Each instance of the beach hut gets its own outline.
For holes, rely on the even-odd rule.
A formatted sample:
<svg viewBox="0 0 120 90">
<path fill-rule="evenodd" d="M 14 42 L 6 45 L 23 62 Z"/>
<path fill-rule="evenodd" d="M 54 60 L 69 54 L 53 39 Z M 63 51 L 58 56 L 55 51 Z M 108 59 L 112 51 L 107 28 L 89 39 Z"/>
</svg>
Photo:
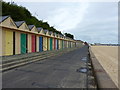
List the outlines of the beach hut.
<svg viewBox="0 0 120 90">
<path fill-rule="evenodd" d="M 58 48 L 61 49 L 61 40 L 59 38 L 58 43 Z"/>
<path fill-rule="evenodd" d="M 69 39 L 70 38 L 66 37 L 67 43 L 67 48 L 69 48 Z"/>
<path fill-rule="evenodd" d="M 64 40 L 62 40 L 62 49 L 64 49 Z"/>
<path fill-rule="evenodd" d="M 15 54 L 15 47 L 14 49 L 15 45 L 15 40 L 13 32 L 15 31 L 13 30 L 18 28 L 17 27 L 16 25 L 10 16 L 2 16 L 0 22 L 0 26 L 2 26 L 2 28 L 0 32 L 2 35 L 2 39 L 1 37 L 2 41 L 1 39 L 2 44 L 2 48 L 0 50 L 1 52 L 2 50 L 1 54 L 4 55 L 11 55 Z"/>
<path fill-rule="evenodd" d="M 47 50 L 50 50 L 50 37 L 48 37 L 47 40 Z"/>
<path fill-rule="evenodd" d="M 52 31 L 50 31 L 49 34 L 51 36 L 50 41 L 50 50 L 54 50 L 54 35 Z"/>
<path fill-rule="evenodd" d="M 54 45 L 53 49 L 56 50 L 56 39 L 55 37 L 53 42 L 55 43 L 53 43 Z"/>
<path fill-rule="evenodd" d="M 64 48 L 67 48 L 67 41 L 65 39 L 64 44 Z"/>
<path fill-rule="evenodd" d="M 66 40 L 65 44 L 66 42 L 66 48 L 68 48 L 68 44 Z"/>
<path fill-rule="evenodd" d="M 59 42 L 59 49 L 62 49 L 62 35 L 60 34 L 58 34 L 59 39 L 60 37 Z"/>
<path fill-rule="evenodd" d="M 44 32 L 46 36 L 50 36 L 49 32 L 50 31 L 45 29 Z"/>
<path fill-rule="evenodd" d="M 52 50 L 52 48 L 53 38 L 50 38 L 50 50 Z"/>
<path fill-rule="evenodd" d="M 39 52 L 39 36 L 34 34 L 32 34 L 31 37 L 31 45 L 32 43 L 31 48 L 32 50 L 30 51 L 35 52 Z M 36 33 L 38 33 L 38 31 L 36 27 L 34 26 L 36 25 L 28 25 L 30 31 Z"/>
<path fill-rule="evenodd" d="M 57 42 L 58 46 L 57 44 L 58 48 L 59 50 L 60 48 L 60 42 L 61 42 L 60 38 L 60 34 L 57 34 L 58 41 Z"/>
<path fill-rule="evenodd" d="M 45 33 L 42 27 L 37 27 L 38 33 L 42 34 L 40 35 L 45 35 Z"/>
<path fill-rule="evenodd" d="M 60 35 L 61 41 L 60 46 L 61 44 L 61 49 L 63 49 L 63 35 L 62 34 Z"/>
<path fill-rule="evenodd" d="M 43 36 L 43 51 L 47 51 L 47 37 Z"/>
<path fill-rule="evenodd" d="M 71 49 L 73 46 L 73 42 L 71 42 Z"/>
<path fill-rule="evenodd" d="M 43 51 L 43 37 L 41 35 L 39 38 L 39 50 L 40 52 Z"/>
<path fill-rule="evenodd" d="M 57 39 L 57 50 L 59 50 L 59 39 Z"/>
<path fill-rule="evenodd" d="M 16 53 L 17 54 L 24 53 L 31 52 L 31 51 L 30 44 L 31 46 L 30 41 L 32 41 L 28 39 L 30 39 L 30 34 L 28 34 L 24 32 L 22 32 L 16 31 L 15 34 L 15 43 L 16 43 L 15 47 L 16 51 L 15 49 Z M 29 29 L 25 21 L 19 21 L 15 22 L 16 25 L 19 30 L 24 31 L 29 31 Z"/>
<path fill-rule="evenodd" d="M 15 23 L 18 29 L 19 28 L 21 30 L 25 31 L 29 31 L 29 27 L 27 25 L 25 21 L 19 21 L 15 22 Z"/>
<path fill-rule="evenodd" d="M 49 35 L 52 37 L 54 37 L 54 35 L 52 31 L 49 31 Z"/>
<path fill-rule="evenodd" d="M 56 50 L 59 50 L 59 43 L 58 34 L 56 34 Z"/>
<path fill-rule="evenodd" d="M 57 41 L 56 37 L 57 39 L 57 34 L 55 33 L 53 33 L 54 37 L 54 42 L 53 40 L 54 44 L 53 42 L 54 46 L 54 48 L 53 46 L 54 50 L 57 50 Z"/>
<path fill-rule="evenodd" d="M 49 38 L 50 34 L 49 36 L 49 31 L 45 29 L 44 32 L 47 37 L 46 41 L 47 39 L 47 50 L 50 50 L 50 36 Z"/>
<path fill-rule="evenodd" d="M 66 36 L 63 36 L 64 40 L 64 48 L 67 48 Z"/>
<path fill-rule="evenodd" d="M 59 44 L 58 35 L 57 33 L 55 34 L 56 40 L 56 50 L 60 49 L 59 48 Z"/>
<path fill-rule="evenodd" d="M 46 42 L 46 38 L 42 36 L 40 36 L 39 37 L 39 50 L 40 52 L 44 50 L 45 52 L 45 47 L 44 46 Z M 39 34 L 44 35 L 45 34 L 43 28 L 39 27 L 36 29 L 38 29 L 38 33 L 41 33 Z"/>
</svg>

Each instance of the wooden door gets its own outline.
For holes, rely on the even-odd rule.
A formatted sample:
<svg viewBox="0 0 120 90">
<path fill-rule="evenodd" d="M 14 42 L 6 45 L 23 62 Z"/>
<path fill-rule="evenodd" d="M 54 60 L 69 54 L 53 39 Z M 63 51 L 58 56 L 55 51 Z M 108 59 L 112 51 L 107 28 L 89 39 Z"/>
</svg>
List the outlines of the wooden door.
<svg viewBox="0 0 120 90">
<path fill-rule="evenodd" d="M 32 46 L 31 44 L 32 48 L 32 52 L 36 52 L 36 36 L 34 35 L 33 34 L 31 40 L 32 38 L 31 42 L 32 40 Z"/>
<path fill-rule="evenodd" d="M 21 54 L 22 54 L 26 53 L 27 49 L 26 45 L 27 47 L 27 43 L 25 42 L 27 42 L 26 38 L 26 34 L 22 33 L 21 34 Z"/>
<path fill-rule="evenodd" d="M 5 55 L 13 55 L 13 31 L 8 30 L 10 31 L 6 30 L 5 33 L 6 34 L 5 41 Z"/>
<path fill-rule="evenodd" d="M 43 37 L 39 37 L 39 50 L 40 52 L 43 51 Z"/>
</svg>

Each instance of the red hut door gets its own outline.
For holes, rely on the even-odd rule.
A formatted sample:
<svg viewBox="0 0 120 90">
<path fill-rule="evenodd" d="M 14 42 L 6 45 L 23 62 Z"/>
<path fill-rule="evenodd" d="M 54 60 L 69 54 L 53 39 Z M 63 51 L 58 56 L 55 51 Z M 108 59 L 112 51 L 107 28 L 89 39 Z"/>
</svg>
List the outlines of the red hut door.
<svg viewBox="0 0 120 90">
<path fill-rule="evenodd" d="M 34 35 L 32 35 L 32 52 L 36 52 L 36 36 Z"/>
</svg>

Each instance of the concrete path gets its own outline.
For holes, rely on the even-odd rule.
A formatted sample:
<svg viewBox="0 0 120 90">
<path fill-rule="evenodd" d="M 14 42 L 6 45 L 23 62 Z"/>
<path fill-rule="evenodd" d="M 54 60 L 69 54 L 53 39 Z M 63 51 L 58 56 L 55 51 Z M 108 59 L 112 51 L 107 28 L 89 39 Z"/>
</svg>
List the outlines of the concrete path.
<svg viewBox="0 0 120 90">
<path fill-rule="evenodd" d="M 88 50 L 87 46 L 85 46 L 81 48 L 70 52 L 65 54 L 61 56 L 57 56 L 47 59 L 33 63 L 17 68 L 3 73 L 3 88 L 86 88 L 87 76 L 85 73 L 77 72 L 77 68 L 78 69 L 82 67 L 86 66 L 85 62 L 81 61 L 82 58 L 87 56 Z"/>
</svg>

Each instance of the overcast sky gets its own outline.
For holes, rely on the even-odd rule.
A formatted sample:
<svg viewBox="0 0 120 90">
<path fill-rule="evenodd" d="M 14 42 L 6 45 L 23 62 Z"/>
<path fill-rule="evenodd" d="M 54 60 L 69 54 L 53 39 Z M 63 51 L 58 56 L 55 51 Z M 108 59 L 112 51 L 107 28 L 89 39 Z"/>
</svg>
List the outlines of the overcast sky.
<svg viewBox="0 0 120 90">
<path fill-rule="evenodd" d="M 55 27 L 58 30 L 62 31 L 62 33 L 68 32 L 69 33 L 73 34 L 75 37 L 75 39 L 78 39 L 92 43 L 118 43 L 118 3 L 116 2 L 17 2 L 18 5 L 21 5 L 25 7 L 35 16 L 39 19 L 45 21 L 47 21 L 50 25 Z M 7 0 L 5 1 L 9 1 L 11 0 Z"/>
</svg>

